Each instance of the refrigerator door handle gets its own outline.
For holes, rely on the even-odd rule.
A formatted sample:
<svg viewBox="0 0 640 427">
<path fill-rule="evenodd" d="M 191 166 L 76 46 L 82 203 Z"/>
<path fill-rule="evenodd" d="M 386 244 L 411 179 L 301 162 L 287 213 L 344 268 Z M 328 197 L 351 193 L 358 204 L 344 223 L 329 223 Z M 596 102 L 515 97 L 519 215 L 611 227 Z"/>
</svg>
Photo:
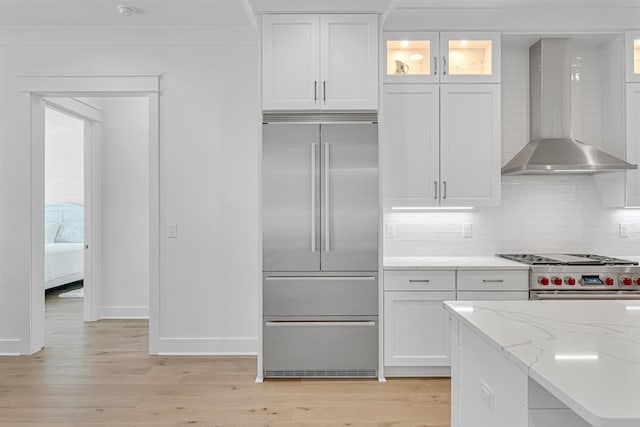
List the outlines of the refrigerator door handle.
<svg viewBox="0 0 640 427">
<path fill-rule="evenodd" d="M 329 253 L 330 249 L 330 220 L 329 215 L 330 211 L 329 206 L 330 193 L 329 188 L 329 173 L 330 151 L 330 143 L 324 143 L 324 193 L 325 225 L 325 246 L 324 250 Z"/>
<path fill-rule="evenodd" d="M 311 197 L 311 213 L 310 211 L 311 219 L 310 223 L 311 235 L 311 252 L 316 252 L 316 186 L 316 150 L 317 144 L 312 142 L 311 147 L 311 164 L 310 173 L 311 177 L 310 181 L 311 191 L 310 193 Z"/>
</svg>

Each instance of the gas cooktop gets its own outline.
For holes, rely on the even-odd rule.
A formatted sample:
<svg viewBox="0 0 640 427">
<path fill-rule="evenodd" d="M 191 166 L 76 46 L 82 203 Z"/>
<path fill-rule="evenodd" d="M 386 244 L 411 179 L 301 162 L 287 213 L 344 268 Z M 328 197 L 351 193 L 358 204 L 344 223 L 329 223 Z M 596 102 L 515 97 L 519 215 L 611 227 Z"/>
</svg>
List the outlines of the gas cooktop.
<svg viewBox="0 0 640 427">
<path fill-rule="evenodd" d="M 498 254 L 499 257 L 531 265 L 576 265 L 593 266 L 638 265 L 638 263 L 633 261 L 617 258 L 593 254 Z"/>
</svg>

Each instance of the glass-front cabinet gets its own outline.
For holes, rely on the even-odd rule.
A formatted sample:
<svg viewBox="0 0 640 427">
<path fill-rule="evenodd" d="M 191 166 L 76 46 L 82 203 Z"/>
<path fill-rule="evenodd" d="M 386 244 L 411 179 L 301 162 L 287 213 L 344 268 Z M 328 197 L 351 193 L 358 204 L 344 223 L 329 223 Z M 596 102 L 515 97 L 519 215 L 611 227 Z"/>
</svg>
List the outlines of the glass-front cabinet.
<svg viewBox="0 0 640 427">
<path fill-rule="evenodd" d="M 442 65 L 442 74 L 439 78 L 441 82 L 461 83 L 465 82 L 482 83 L 500 83 L 500 33 L 471 32 L 459 33 L 442 32 L 440 36 L 440 46 Z"/>
<path fill-rule="evenodd" d="M 640 82 L 640 31 L 628 31 L 625 38 L 626 60 L 627 65 L 626 70 L 626 82 Z"/>
<path fill-rule="evenodd" d="M 438 33 L 422 32 L 386 32 L 384 36 L 385 50 L 385 59 L 384 81 L 388 83 L 416 83 L 439 82 L 438 69 Z"/>
<path fill-rule="evenodd" d="M 390 83 L 500 83 L 500 33 L 474 32 L 459 33 L 443 32 L 439 33 L 431 32 L 385 32 L 385 59 L 384 81 Z"/>
</svg>

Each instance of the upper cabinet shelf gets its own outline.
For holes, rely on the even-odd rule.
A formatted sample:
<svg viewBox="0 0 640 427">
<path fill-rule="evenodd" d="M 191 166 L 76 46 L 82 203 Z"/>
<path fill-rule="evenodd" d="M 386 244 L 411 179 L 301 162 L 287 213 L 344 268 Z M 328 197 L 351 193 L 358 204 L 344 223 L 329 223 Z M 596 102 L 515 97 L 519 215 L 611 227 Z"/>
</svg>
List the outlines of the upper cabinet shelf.
<svg viewBox="0 0 640 427">
<path fill-rule="evenodd" d="M 470 32 L 460 33 L 444 32 L 440 33 L 428 32 L 386 32 L 384 36 L 385 63 L 384 78 L 384 83 L 500 83 L 500 34 L 491 32 Z"/>
<path fill-rule="evenodd" d="M 626 69 L 626 82 L 640 82 L 640 31 L 630 31 L 626 33 L 625 41 L 626 59 L 627 66 Z"/>
<path fill-rule="evenodd" d="M 262 66 L 263 110 L 376 110 L 378 106 L 378 16 L 373 14 L 297 14 L 293 15 L 264 15 L 262 22 Z"/>
</svg>

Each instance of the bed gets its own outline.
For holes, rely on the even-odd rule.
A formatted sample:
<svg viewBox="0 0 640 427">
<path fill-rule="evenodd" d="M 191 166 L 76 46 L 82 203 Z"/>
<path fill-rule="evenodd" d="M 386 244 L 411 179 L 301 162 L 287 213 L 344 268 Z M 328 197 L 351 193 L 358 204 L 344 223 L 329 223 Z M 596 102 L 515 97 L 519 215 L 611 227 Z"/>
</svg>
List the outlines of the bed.
<svg viewBox="0 0 640 427">
<path fill-rule="evenodd" d="M 84 278 L 84 210 L 83 206 L 71 204 L 50 204 L 45 206 L 45 290 L 80 280 Z"/>
</svg>

